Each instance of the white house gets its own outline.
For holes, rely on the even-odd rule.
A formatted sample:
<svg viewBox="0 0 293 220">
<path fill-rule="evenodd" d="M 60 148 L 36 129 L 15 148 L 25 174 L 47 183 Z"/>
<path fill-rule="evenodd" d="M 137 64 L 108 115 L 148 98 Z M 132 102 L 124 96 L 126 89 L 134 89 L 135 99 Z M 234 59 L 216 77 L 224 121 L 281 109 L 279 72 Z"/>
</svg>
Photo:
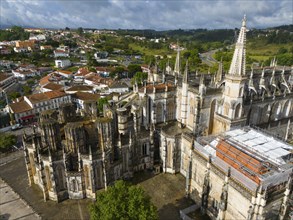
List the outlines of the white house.
<svg viewBox="0 0 293 220">
<path fill-rule="evenodd" d="M 75 103 L 79 110 L 80 109 L 84 109 L 85 107 L 85 103 L 89 103 L 89 102 L 97 104 L 98 100 L 100 96 L 98 94 L 94 94 L 85 92 L 78 92 L 72 95 L 72 102 Z"/>
<path fill-rule="evenodd" d="M 16 79 L 17 78 L 21 80 L 24 80 L 30 77 L 33 77 L 37 75 L 40 75 L 40 72 L 38 70 L 32 69 L 26 69 L 18 68 L 20 69 L 12 70 L 12 72 Z"/>
<path fill-rule="evenodd" d="M 14 75 L 6 73 L 0 73 L 0 98 L 4 96 L 5 95 L 4 93 L 14 86 L 16 81 Z"/>
<path fill-rule="evenodd" d="M 118 93 L 120 94 L 129 92 L 129 88 L 127 84 L 123 82 L 114 82 L 113 84 L 109 86 L 109 93 Z"/>
<path fill-rule="evenodd" d="M 71 78 L 73 75 L 74 74 L 70 71 L 61 70 L 57 70 L 57 73 L 62 76 L 66 78 Z"/>
<path fill-rule="evenodd" d="M 69 57 L 69 51 L 65 50 L 58 49 L 54 50 L 54 56 L 55 58 L 60 57 Z"/>
<path fill-rule="evenodd" d="M 68 94 L 73 94 L 78 92 L 89 93 L 94 93 L 94 88 L 93 86 L 85 85 L 75 85 L 77 86 L 73 86 L 69 88 L 65 91 Z"/>
<path fill-rule="evenodd" d="M 46 92 L 54 91 L 58 90 L 60 91 L 65 87 L 62 85 L 54 83 L 50 82 L 45 85 L 41 87 L 41 92 L 45 93 Z"/>
<path fill-rule="evenodd" d="M 71 66 L 71 61 L 67 59 L 63 60 L 58 60 L 60 59 L 56 60 L 55 61 L 55 67 L 60 68 L 65 68 Z"/>
<path fill-rule="evenodd" d="M 14 51 L 17 53 L 25 53 L 30 51 L 28 47 L 14 47 Z"/>
</svg>

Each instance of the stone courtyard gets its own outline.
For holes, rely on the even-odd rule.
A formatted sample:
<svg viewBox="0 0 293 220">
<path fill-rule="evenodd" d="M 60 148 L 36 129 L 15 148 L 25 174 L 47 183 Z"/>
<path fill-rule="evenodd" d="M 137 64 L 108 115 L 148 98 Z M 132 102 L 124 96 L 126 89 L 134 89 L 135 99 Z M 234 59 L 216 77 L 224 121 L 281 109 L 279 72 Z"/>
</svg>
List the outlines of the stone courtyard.
<svg viewBox="0 0 293 220">
<path fill-rule="evenodd" d="M 44 202 L 42 193 L 35 184 L 29 188 L 24 159 L 25 158 L 21 157 L 20 158 L 12 161 L 11 162 L 1 166 L 0 172 L 0 176 L 6 183 L 10 185 L 17 194 L 31 206 L 36 213 L 40 215 L 42 219 L 89 219 L 88 205 L 93 201 L 89 199 L 77 200 L 66 200 L 60 203 L 58 203 L 51 201 Z M 137 173 L 132 181 L 134 183 L 141 185 L 150 196 L 153 202 L 156 206 L 158 210 L 160 219 L 166 219 L 170 220 L 175 219 L 180 219 L 179 214 L 179 210 L 188 207 L 192 204 L 191 200 L 185 198 L 185 179 L 182 175 L 161 174 L 154 176 L 149 170 L 141 173 Z M 1 212 L 4 207 L 1 204 Z"/>
</svg>

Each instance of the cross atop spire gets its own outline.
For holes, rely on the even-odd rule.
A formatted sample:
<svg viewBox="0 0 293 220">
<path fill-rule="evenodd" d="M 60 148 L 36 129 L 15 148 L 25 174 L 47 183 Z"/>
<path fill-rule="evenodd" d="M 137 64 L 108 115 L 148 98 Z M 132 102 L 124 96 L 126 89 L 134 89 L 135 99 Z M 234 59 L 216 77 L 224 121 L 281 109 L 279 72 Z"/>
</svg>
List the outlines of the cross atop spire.
<svg viewBox="0 0 293 220">
<path fill-rule="evenodd" d="M 245 75 L 246 55 L 246 50 L 245 46 L 246 42 L 246 17 L 244 14 L 244 17 L 242 21 L 242 27 L 241 27 L 237 42 L 236 43 L 234 52 L 232 60 L 229 71 L 229 74 L 233 75 L 237 75 L 241 76 Z"/>
</svg>

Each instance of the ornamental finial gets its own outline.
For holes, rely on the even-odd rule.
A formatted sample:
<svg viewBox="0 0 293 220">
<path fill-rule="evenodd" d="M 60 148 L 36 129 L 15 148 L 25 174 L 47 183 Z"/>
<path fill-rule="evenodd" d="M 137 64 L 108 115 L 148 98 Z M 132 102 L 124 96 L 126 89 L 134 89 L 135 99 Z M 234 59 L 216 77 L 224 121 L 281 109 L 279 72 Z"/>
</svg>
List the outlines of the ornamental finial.
<svg viewBox="0 0 293 220">
<path fill-rule="evenodd" d="M 242 27 L 246 27 L 246 22 L 247 18 L 246 20 L 246 15 L 245 13 L 242 21 Z"/>
</svg>

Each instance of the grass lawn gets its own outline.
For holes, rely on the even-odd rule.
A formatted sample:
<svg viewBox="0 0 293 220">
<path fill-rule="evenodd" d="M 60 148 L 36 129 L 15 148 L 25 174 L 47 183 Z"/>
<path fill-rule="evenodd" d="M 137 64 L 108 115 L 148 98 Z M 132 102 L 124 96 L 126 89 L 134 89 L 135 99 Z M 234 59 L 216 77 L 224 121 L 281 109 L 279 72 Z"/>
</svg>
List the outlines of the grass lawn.
<svg viewBox="0 0 293 220">
<path fill-rule="evenodd" d="M 145 55 L 170 55 L 174 54 L 174 55 L 176 54 L 175 51 L 167 49 L 168 48 L 156 49 L 151 49 L 143 47 L 140 46 L 134 43 L 130 43 L 132 44 L 129 44 L 129 46 L 132 50 L 139 51 Z"/>
<path fill-rule="evenodd" d="M 247 53 L 251 54 L 253 56 L 265 56 L 263 57 L 275 56 L 278 52 L 281 47 L 283 47 L 287 49 L 288 51 L 290 48 L 290 44 L 265 44 L 262 42 L 248 42 L 247 45 Z"/>
</svg>

